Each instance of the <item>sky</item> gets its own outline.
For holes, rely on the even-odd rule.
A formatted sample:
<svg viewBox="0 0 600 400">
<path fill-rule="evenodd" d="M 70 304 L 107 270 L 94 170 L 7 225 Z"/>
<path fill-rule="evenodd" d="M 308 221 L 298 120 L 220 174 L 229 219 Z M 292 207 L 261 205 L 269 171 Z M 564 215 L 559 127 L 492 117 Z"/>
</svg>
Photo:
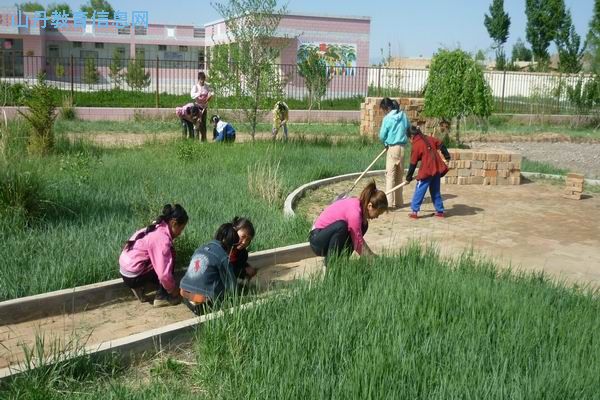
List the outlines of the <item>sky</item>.
<svg viewBox="0 0 600 400">
<path fill-rule="evenodd" d="M 394 1 L 374 0 L 367 1 L 347 0 L 288 0 L 288 11 L 299 13 L 322 14 L 340 16 L 371 16 L 370 61 L 376 64 L 381 58 L 381 47 L 386 57 L 391 46 L 391 56 L 412 57 L 429 57 L 440 47 L 454 48 L 458 47 L 474 53 L 481 49 L 493 58 L 493 52 L 489 50 L 492 42 L 483 24 L 484 15 L 487 11 L 492 0 L 459 0 L 455 1 L 443 0 Z M 155 0 L 109 0 L 113 8 L 128 12 L 137 11 L 149 11 L 149 23 L 191 24 L 202 27 L 205 23 L 221 18 L 208 0 L 179 0 L 175 1 Z M 505 0 L 505 9 L 511 17 L 510 36 L 506 47 L 510 50 L 518 37 L 525 39 L 526 18 L 525 11 L 525 0 Z M 578 33 L 582 36 L 586 36 L 593 10 L 594 0 L 565 0 L 566 6 L 571 9 L 574 24 Z M 66 1 L 74 10 L 86 1 L 58 0 L 58 2 Z M 13 6 L 15 1 L 0 0 L 0 7 Z M 52 0 L 37 0 L 46 7 Z M 555 47 L 552 43 L 550 50 L 555 53 Z"/>
</svg>

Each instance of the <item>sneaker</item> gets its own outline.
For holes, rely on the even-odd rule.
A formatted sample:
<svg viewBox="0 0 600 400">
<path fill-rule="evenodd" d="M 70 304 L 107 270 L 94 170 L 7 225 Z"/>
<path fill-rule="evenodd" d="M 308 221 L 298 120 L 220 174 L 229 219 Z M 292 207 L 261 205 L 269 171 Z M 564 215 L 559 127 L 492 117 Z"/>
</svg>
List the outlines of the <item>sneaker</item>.
<svg viewBox="0 0 600 400">
<path fill-rule="evenodd" d="M 165 296 L 161 296 L 157 295 L 154 300 L 152 305 L 156 308 L 168 306 L 174 306 L 180 304 L 181 300 L 181 296 L 173 296 L 169 295 Z"/>
<path fill-rule="evenodd" d="M 436 212 L 435 215 L 435 217 L 439 218 L 443 218 L 441 219 L 445 218 L 445 213 L 443 212 Z"/>
<path fill-rule="evenodd" d="M 408 214 L 409 218 L 413 219 L 417 219 L 419 218 L 417 212 L 412 212 Z"/>
<path fill-rule="evenodd" d="M 146 299 L 143 287 L 140 287 L 136 288 L 131 288 L 132 291 L 135 297 L 142 303 L 146 301 Z"/>
</svg>

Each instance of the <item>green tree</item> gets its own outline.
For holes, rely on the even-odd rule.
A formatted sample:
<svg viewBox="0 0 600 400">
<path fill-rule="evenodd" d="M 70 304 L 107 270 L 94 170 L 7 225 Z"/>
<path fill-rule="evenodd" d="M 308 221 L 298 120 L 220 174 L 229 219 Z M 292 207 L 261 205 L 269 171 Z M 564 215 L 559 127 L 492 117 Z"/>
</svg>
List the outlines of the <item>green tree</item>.
<svg viewBox="0 0 600 400">
<path fill-rule="evenodd" d="M 48 17 L 50 17 L 51 16 L 53 12 L 58 12 L 65 13 L 68 15 L 72 15 L 72 11 L 70 6 L 66 3 L 50 3 L 47 8 L 46 11 Z"/>
<path fill-rule="evenodd" d="M 141 90 L 150 86 L 150 73 L 145 71 L 144 66 L 144 59 L 132 59 L 128 64 L 127 71 L 125 75 L 125 80 L 128 85 L 135 90 L 141 91 Z"/>
<path fill-rule="evenodd" d="M 42 155 L 49 153 L 52 149 L 54 145 L 54 135 L 53 126 L 57 115 L 56 110 L 58 106 L 58 97 L 55 89 L 48 85 L 44 75 L 40 74 L 36 84 L 30 89 L 26 93 L 23 100 L 24 104 L 27 108 L 27 112 L 19 110 L 17 111 L 28 121 L 32 128 L 32 133 L 30 137 L 28 148 L 31 154 Z"/>
<path fill-rule="evenodd" d="M 91 58 L 87 58 L 85 61 L 84 72 L 84 83 L 90 85 L 99 83 L 99 74 L 97 68 L 95 59 Z"/>
<path fill-rule="evenodd" d="M 317 47 L 312 45 L 302 45 L 298 52 L 298 64 L 297 66 L 299 74 L 304 78 L 305 85 L 309 94 L 308 96 L 309 102 L 309 111 L 312 110 L 314 103 L 320 108 L 321 99 L 325 96 L 329 82 L 331 81 L 332 77 L 329 73 L 326 62 L 319 52 Z"/>
<path fill-rule="evenodd" d="M 90 17 L 94 11 L 107 11 L 109 14 L 109 18 L 114 18 L 114 10 L 112 6 L 108 1 L 104 0 L 89 0 L 88 3 L 84 4 L 80 7 L 80 10 L 86 12 Z"/>
<path fill-rule="evenodd" d="M 587 34 L 588 50 L 591 61 L 591 68 L 594 73 L 600 74 L 600 0 L 595 0 L 594 11 L 593 16 L 590 22 L 588 36 Z"/>
<path fill-rule="evenodd" d="M 595 110 L 597 114 L 600 109 L 600 75 L 595 74 L 592 78 L 584 82 L 584 77 L 580 78 L 575 85 L 571 87 L 567 87 L 567 96 L 572 105 L 574 105 L 579 116 L 589 114 L 590 110 Z"/>
<path fill-rule="evenodd" d="M 111 63 L 109 67 L 109 75 L 111 82 L 115 85 L 118 90 L 122 83 L 123 79 L 122 68 L 123 66 L 120 52 L 119 52 L 118 48 L 114 48 L 112 56 Z"/>
<path fill-rule="evenodd" d="M 519 37 L 517 41 L 514 45 L 512 51 L 512 55 L 511 59 L 513 62 L 518 61 L 523 61 L 528 62 L 532 61 L 532 51 L 526 47 L 525 43 Z"/>
<path fill-rule="evenodd" d="M 575 27 L 572 22 L 571 12 L 567 9 L 563 23 L 557 32 L 556 41 L 559 57 L 559 69 L 561 72 L 572 73 L 579 73 L 582 69 L 582 60 L 585 53 L 586 43 L 581 44 L 581 38 L 577 33 Z"/>
<path fill-rule="evenodd" d="M 23 3 L 16 3 L 15 6 L 19 9 L 24 12 L 44 11 L 44 7 L 40 4 L 37 2 L 25 2 Z"/>
<path fill-rule="evenodd" d="M 242 110 L 251 127 L 251 134 L 254 139 L 259 116 L 268 112 L 275 98 L 282 96 L 283 82 L 279 68 L 274 62 L 285 42 L 273 39 L 282 17 L 286 12 L 286 6 L 278 8 L 276 0 L 229 0 L 225 3 L 217 3 L 213 5 L 225 21 L 229 42 L 234 44 L 226 46 L 229 53 L 229 59 L 219 58 L 220 62 L 211 64 L 211 80 L 219 94 L 235 94 L 235 105 Z"/>
<path fill-rule="evenodd" d="M 484 19 L 484 24 L 490 36 L 494 42 L 492 47 L 496 52 L 496 69 L 500 70 L 504 70 L 506 65 L 506 57 L 503 47 L 509 36 L 509 30 L 511 22 L 509 15 L 504 10 L 504 0 L 493 0 L 493 1 L 489 8 L 490 15 L 485 14 Z"/>
<path fill-rule="evenodd" d="M 460 120 L 470 115 L 474 115 L 484 119 L 492 114 L 493 102 L 491 88 L 485 79 L 482 68 L 469 54 L 459 49 L 453 51 L 441 49 L 433 58 L 430 68 L 429 76 L 425 91 L 424 115 L 431 117 L 443 118 L 450 121 L 456 118 L 456 141 L 460 144 Z"/>
<path fill-rule="evenodd" d="M 534 59 L 538 64 L 537 70 L 547 70 L 549 63 L 549 56 L 548 49 L 550 44 L 556 37 L 558 29 L 562 26 L 566 13 L 565 11 L 564 0 L 526 0 L 526 10 L 527 20 L 526 35 L 527 39 L 531 45 Z"/>
</svg>

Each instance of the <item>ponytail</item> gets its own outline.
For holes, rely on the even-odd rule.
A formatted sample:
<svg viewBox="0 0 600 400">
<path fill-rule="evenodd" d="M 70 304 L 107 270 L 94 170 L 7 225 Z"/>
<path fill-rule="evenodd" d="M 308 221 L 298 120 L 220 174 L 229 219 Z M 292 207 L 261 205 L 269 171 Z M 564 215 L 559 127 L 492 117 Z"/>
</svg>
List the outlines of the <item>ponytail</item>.
<svg viewBox="0 0 600 400">
<path fill-rule="evenodd" d="M 125 248 L 128 252 L 132 248 L 136 241 L 141 239 L 147 235 L 147 234 L 156 230 L 157 226 L 164 222 L 168 222 L 174 219 L 178 225 L 185 225 L 188 221 L 189 218 L 187 213 L 181 205 L 177 204 L 173 206 L 170 204 L 166 204 L 163 208 L 162 213 L 149 225 L 142 231 L 132 240 L 128 240 L 125 244 Z"/>
<path fill-rule="evenodd" d="M 380 109 L 388 111 L 394 110 L 399 111 L 399 103 L 395 100 L 390 99 L 389 97 L 386 97 L 381 100 L 380 105 Z"/>
<path fill-rule="evenodd" d="M 363 215 L 363 218 L 366 218 L 367 212 L 368 204 L 371 203 L 373 208 L 378 209 L 376 210 L 384 209 L 384 210 L 388 208 L 388 203 L 387 198 L 384 192 L 377 189 L 375 181 L 371 181 L 362 191 L 359 198 L 362 211 Z"/>
<path fill-rule="evenodd" d="M 215 235 L 215 240 L 219 241 L 226 252 L 230 252 L 235 245 L 239 242 L 239 237 L 235 228 L 232 223 L 225 223 L 220 226 L 217 231 Z"/>
</svg>

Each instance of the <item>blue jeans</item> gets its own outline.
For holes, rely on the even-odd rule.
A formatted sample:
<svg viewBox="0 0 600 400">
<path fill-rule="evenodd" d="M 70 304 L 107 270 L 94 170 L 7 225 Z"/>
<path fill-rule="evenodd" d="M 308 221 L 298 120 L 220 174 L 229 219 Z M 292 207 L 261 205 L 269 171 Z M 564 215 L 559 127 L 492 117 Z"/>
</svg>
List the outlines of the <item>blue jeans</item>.
<svg viewBox="0 0 600 400">
<path fill-rule="evenodd" d="M 411 204 L 411 208 L 413 212 L 419 212 L 426 193 L 428 189 L 430 193 L 433 203 L 437 212 L 444 213 L 444 207 L 441 194 L 441 179 L 440 174 L 423 180 L 418 181 L 415 190 Z"/>
</svg>

